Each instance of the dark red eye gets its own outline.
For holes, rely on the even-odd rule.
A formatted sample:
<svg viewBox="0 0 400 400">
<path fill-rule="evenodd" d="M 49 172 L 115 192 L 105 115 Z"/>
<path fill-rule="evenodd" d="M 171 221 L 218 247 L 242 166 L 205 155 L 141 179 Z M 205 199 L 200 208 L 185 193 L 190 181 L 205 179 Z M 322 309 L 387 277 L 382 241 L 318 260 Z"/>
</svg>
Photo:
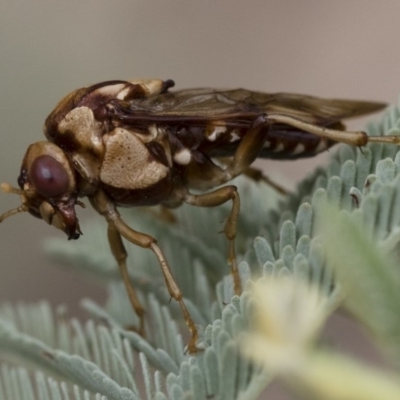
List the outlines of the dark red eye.
<svg viewBox="0 0 400 400">
<path fill-rule="evenodd" d="M 69 187 L 69 176 L 63 165 L 50 156 L 44 155 L 36 158 L 31 165 L 29 172 L 29 180 L 40 194 L 47 198 L 57 197 L 61 196 L 67 192 Z"/>
</svg>

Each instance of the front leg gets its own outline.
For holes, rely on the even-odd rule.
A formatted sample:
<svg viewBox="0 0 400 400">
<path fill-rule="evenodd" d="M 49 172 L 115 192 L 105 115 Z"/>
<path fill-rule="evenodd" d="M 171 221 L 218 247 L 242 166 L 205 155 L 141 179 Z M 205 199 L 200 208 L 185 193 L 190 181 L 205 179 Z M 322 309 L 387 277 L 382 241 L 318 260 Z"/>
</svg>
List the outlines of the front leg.
<svg viewBox="0 0 400 400">
<path fill-rule="evenodd" d="M 120 268 L 121 274 L 125 284 L 132 307 L 138 315 L 141 320 L 141 327 L 143 324 L 144 310 L 137 297 L 134 289 L 129 279 L 125 262 L 126 258 L 126 253 L 122 243 L 121 236 L 134 244 L 143 248 L 147 248 L 153 251 L 157 258 L 170 296 L 179 303 L 183 316 L 191 334 L 191 338 L 188 345 L 188 349 L 189 353 L 194 353 L 198 351 L 196 344 L 198 337 L 198 331 L 192 318 L 188 311 L 184 302 L 182 293 L 173 277 L 172 273 L 163 253 L 153 237 L 143 233 L 138 232 L 129 227 L 121 218 L 113 202 L 107 197 L 103 191 L 98 190 L 90 200 L 95 210 L 105 217 L 109 226 L 108 231 L 108 235 L 110 246 Z"/>
<path fill-rule="evenodd" d="M 143 337 L 145 333 L 144 328 L 144 319 L 145 311 L 138 297 L 134 288 L 131 284 L 128 271 L 126 262 L 127 254 L 120 233 L 116 229 L 113 224 L 109 223 L 108 226 L 108 239 L 112 253 L 117 262 L 130 302 L 134 310 L 139 318 L 139 334 Z"/>
</svg>

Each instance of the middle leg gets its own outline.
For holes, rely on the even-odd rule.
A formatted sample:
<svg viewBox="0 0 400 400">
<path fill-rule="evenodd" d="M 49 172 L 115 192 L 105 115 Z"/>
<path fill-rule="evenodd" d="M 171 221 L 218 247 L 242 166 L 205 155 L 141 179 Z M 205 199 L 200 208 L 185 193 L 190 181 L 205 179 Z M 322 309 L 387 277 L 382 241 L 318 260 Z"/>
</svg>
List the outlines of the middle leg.
<svg viewBox="0 0 400 400">
<path fill-rule="evenodd" d="M 190 193 L 187 193 L 184 198 L 185 202 L 192 205 L 202 207 L 215 207 L 223 204 L 232 199 L 232 208 L 224 228 L 224 232 L 229 242 L 228 261 L 231 267 L 231 272 L 234 283 L 234 290 L 236 294 L 241 294 L 241 285 L 236 258 L 235 249 L 235 239 L 237 231 L 237 220 L 240 209 L 240 198 L 236 186 L 229 185 L 208 193 L 198 195 L 194 195 Z"/>
<path fill-rule="evenodd" d="M 241 141 L 231 161 L 227 163 L 225 158 L 222 162 L 227 166 L 224 170 L 208 159 L 205 159 L 198 169 L 192 169 L 188 181 L 193 187 L 204 188 L 210 182 L 215 186 L 223 184 L 243 173 L 247 170 L 257 157 L 268 134 L 268 122 L 266 114 L 262 114 L 256 118 L 251 127 Z M 184 194 L 183 199 L 186 203 L 196 206 L 203 207 L 213 207 L 221 205 L 232 199 L 232 208 L 224 228 L 224 233 L 228 240 L 229 244 L 228 261 L 231 266 L 231 272 L 234 283 L 234 290 L 236 294 L 241 294 L 241 285 L 236 258 L 235 247 L 235 239 L 237 232 L 237 221 L 240 208 L 240 198 L 236 186 L 231 185 L 220 188 L 208 193 L 198 195 L 194 195 L 188 192 Z"/>
</svg>

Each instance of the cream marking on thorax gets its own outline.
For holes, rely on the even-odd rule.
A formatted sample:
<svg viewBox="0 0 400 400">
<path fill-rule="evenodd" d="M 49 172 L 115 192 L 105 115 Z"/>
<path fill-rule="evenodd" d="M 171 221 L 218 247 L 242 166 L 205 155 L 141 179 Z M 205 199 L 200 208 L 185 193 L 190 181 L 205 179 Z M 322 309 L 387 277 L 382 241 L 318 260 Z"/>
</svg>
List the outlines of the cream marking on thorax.
<svg viewBox="0 0 400 400">
<path fill-rule="evenodd" d="M 159 131 L 157 126 L 155 125 L 157 124 L 153 124 L 148 126 L 148 130 L 151 136 L 151 140 L 155 139 L 158 135 Z"/>
<path fill-rule="evenodd" d="M 153 141 L 160 136 L 164 132 L 154 124 L 149 126 L 148 127 L 148 131 L 144 133 L 140 132 L 132 131 L 143 143 L 148 143 Z"/>
<path fill-rule="evenodd" d="M 129 87 L 127 87 L 123 89 L 117 94 L 116 98 L 120 100 L 124 100 L 127 95 L 128 95 L 131 90 L 131 87 L 127 86 Z"/>
<path fill-rule="evenodd" d="M 181 165 L 188 165 L 191 160 L 191 151 L 185 148 L 181 150 L 174 154 L 173 158 L 175 162 Z"/>
<path fill-rule="evenodd" d="M 215 126 L 211 134 L 208 135 L 207 138 L 210 141 L 214 141 L 222 134 L 226 132 L 226 127 L 218 126 L 216 128 Z"/>
<path fill-rule="evenodd" d="M 134 190 L 147 188 L 157 183 L 163 179 L 168 175 L 169 171 L 168 167 L 155 160 L 149 161 L 149 151 L 140 139 L 130 131 L 122 128 L 116 128 L 111 132 L 105 135 L 104 134 L 105 152 L 100 172 L 100 177 L 101 181 L 108 185 L 119 188 Z"/>
</svg>

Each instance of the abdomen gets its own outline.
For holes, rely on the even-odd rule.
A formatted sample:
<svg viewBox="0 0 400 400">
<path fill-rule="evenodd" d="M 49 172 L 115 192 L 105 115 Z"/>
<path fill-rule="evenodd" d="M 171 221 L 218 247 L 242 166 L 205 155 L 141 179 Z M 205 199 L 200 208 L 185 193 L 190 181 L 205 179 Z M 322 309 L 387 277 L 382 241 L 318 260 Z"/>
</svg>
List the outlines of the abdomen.
<svg viewBox="0 0 400 400">
<path fill-rule="evenodd" d="M 337 142 L 323 138 L 310 133 L 286 126 L 280 126 L 276 125 L 269 128 L 268 136 L 260 150 L 259 158 L 290 160 L 302 158 L 312 157 L 324 151 L 333 146 Z M 227 128 L 226 132 L 220 133 L 216 140 L 211 140 L 206 136 L 198 149 L 210 157 L 232 157 L 248 129 L 240 128 Z M 343 125 L 336 124 L 331 128 L 343 129 Z"/>
</svg>

